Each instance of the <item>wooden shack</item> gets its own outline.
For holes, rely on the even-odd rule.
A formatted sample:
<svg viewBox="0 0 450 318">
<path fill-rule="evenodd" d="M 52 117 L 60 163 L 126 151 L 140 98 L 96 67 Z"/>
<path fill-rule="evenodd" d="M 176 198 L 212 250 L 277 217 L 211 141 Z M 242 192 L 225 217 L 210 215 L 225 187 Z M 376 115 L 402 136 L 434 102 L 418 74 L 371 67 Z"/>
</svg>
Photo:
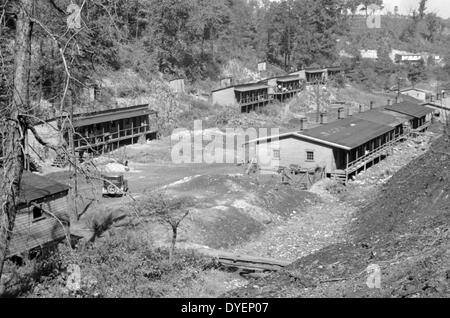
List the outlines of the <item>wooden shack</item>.
<svg viewBox="0 0 450 318">
<path fill-rule="evenodd" d="M 214 90 L 211 95 L 212 100 L 211 103 L 223 106 L 238 106 L 242 113 L 247 113 L 258 109 L 265 106 L 273 100 L 273 96 L 269 94 L 269 87 L 266 82 L 261 82 L 259 83 L 255 83 L 245 84 Z"/>
<path fill-rule="evenodd" d="M 346 182 L 351 175 L 378 161 L 389 153 L 390 149 L 402 136 L 401 123 L 391 116 L 385 114 L 376 115 L 369 120 L 351 117 L 299 132 L 294 132 L 252 140 L 249 144 L 255 143 L 256 145 L 252 160 L 258 162 L 263 161 L 266 168 L 275 172 L 280 167 L 296 166 L 302 169 L 313 169 L 317 168 L 324 169 L 327 176 Z M 382 122 L 377 122 L 379 118 Z"/>
<path fill-rule="evenodd" d="M 46 178 L 29 172 L 24 172 L 20 188 L 20 196 L 17 200 L 17 212 L 13 234 L 9 247 L 8 256 L 18 255 L 38 247 L 44 247 L 60 241 L 65 238 L 68 233 L 69 224 L 68 205 L 68 197 L 69 187 Z M 3 173 L 0 173 L 0 183 L 2 177 Z"/>
<path fill-rule="evenodd" d="M 169 84 L 171 88 L 171 90 L 175 93 L 185 93 L 185 82 L 183 78 L 176 78 L 169 81 Z"/>
<path fill-rule="evenodd" d="M 405 101 L 403 102 L 384 107 L 385 110 L 398 113 L 405 115 L 411 116 L 412 118 L 410 121 L 412 131 L 416 131 L 420 132 L 426 130 L 430 125 L 434 110 L 432 108 L 414 103 Z"/>
<path fill-rule="evenodd" d="M 122 108 L 114 109 L 83 114 L 75 116 L 73 124 L 76 133 L 73 137 L 73 141 L 76 152 L 82 153 L 85 152 L 97 154 L 105 153 L 118 148 L 124 145 L 137 143 L 140 138 L 149 139 L 155 139 L 157 132 L 157 113 L 149 108 L 148 104 Z M 70 136 L 66 134 L 65 138 L 70 142 Z"/>
<path fill-rule="evenodd" d="M 306 68 L 305 71 L 306 83 L 310 85 L 313 84 L 323 84 L 326 82 L 327 78 L 327 69 L 317 68 Z"/>
<path fill-rule="evenodd" d="M 303 90 L 304 86 L 304 80 L 301 79 L 299 75 L 293 74 L 295 75 L 289 75 L 274 77 L 267 80 L 267 82 L 270 87 L 269 94 L 273 95 L 274 99 L 282 102 L 295 96 L 299 92 Z"/>
<path fill-rule="evenodd" d="M 406 95 L 414 98 L 422 102 L 426 102 L 431 101 L 433 97 L 433 93 L 429 91 L 417 88 L 406 88 L 399 91 L 402 95 Z"/>
</svg>

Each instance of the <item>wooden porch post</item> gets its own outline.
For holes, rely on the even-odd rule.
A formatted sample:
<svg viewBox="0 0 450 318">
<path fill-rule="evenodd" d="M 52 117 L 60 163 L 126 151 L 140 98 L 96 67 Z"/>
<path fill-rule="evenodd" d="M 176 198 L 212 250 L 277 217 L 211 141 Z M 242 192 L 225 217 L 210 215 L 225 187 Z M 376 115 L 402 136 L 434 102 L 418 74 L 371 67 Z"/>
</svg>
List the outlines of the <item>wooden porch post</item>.
<svg viewBox="0 0 450 318">
<path fill-rule="evenodd" d="M 346 178 L 346 184 L 348 181 L 348 176 L 349 160 L 349 152 L 351 151 L 347 151 L 346 156 L 346 170 L 345 174 Z"/>
<path fill-rule="evenodd" d="M 117 149 L 119 149 L 120 145 L 120 121 L 118 121 L 117 124 L 118 137 L 117 144 Z"/>
</svg>

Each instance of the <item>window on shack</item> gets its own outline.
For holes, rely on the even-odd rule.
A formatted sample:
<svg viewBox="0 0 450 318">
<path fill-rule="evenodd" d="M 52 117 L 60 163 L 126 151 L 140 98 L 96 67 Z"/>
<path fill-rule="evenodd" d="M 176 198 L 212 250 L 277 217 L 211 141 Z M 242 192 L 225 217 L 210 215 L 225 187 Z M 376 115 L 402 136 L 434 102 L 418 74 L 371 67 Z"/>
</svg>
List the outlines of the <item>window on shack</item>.
<svg viewBox="0 0 450 318">
<path fill-rule="evenodd" d="M 45 219 L 45 216 L 43 211 L 42 208 L 36 206 L 32 208 L 33 217 L 32 222 L 37 222 L 41 220 Z"/>
<path fill-rule="evenodd" d="M 280 159 L 280 150 L 273 150 L 273 158 L 276 159 Z"/>
<path fill-rule="evenodd" d="M 307 151 L 306 154 L 307 156 L 306 157 L 307 161 L 314 161 L 314 152 L 312 151 Z"/>
</svg>

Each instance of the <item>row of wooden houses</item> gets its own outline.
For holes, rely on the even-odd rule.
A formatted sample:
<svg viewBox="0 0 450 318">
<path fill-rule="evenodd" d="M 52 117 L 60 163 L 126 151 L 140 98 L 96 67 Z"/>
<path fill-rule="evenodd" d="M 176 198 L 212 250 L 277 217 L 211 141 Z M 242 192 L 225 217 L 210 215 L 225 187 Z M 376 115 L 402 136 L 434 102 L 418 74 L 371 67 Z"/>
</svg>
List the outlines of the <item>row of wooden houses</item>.
<svg viewBox="0 0 450 318">
<path fill-rule="evenodd" d="M 293 166 L 307 170 L 320 168 L 324 170 L 327 176 L 345 182 L 353 175 L 387 155 L 394 144 L 405 138 L 409 133 L 427 130 L 434 112 L 432 108 L 411 102 L 402 102 L 363 112 L 360 112 L 333 122 L 324 124 L 308 130 L 302 130 L 256 139 L 249 142 L 246 147 L 256 146 L 253 151 L 249 151 L 252 161 L 260 164 L 263 173 L 275 173 L 282 167 L 289 167 Z"/>
<path fill-rule="evenodd" d="M 211 92 L 211 103 L 215 105 L 240 107 L 241 112 L 246 113 L 256 110 L 276 100 L 282 102 L 294 96 L 298 93 L 303 90 L 306 85 L 318 84 L 323 84 L 328 80 L 343 72 L 340 67 L 330 67 L 328 68 L 308 68 L 285 75 L 268 78 L 257 82 L 244 84 L 233 85 L 230 78 L 223 79 L 221 82 L 222 87 Z"/>
</svg>

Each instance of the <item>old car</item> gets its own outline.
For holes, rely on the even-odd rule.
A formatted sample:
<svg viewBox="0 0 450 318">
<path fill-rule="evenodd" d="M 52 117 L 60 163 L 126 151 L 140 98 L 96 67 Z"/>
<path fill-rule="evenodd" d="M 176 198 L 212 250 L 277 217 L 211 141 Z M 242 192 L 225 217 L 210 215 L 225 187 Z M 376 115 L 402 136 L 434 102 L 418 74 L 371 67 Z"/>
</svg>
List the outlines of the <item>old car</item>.
<svg viewBox="0 0 450 318">
<path fill-rule="evenodd" d="M 121 196 L 125 195 L 128 191 L 128 181 L 125 179 L 123 174 L 110 174 L 106 175 L 102 175 L 103 183 L 103 187 L 102 192 L 103 196 Z"/>
</svg>

